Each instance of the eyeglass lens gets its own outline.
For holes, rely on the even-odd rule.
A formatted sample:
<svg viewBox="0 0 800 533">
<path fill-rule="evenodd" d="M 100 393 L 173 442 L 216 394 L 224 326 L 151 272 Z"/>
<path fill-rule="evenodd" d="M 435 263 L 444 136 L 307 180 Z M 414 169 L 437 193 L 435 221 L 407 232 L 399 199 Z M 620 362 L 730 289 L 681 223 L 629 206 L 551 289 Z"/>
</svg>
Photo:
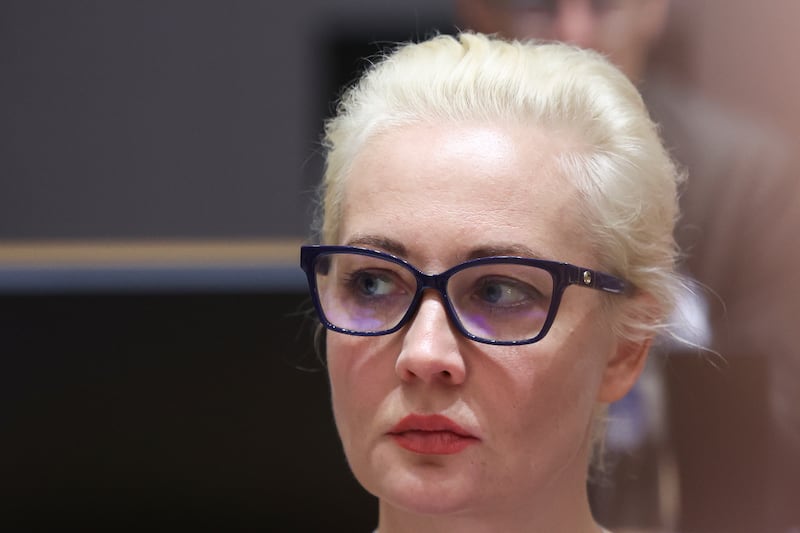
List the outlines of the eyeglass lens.
<svg viewBox="0 0 800 533">
<path fill-rule="evenodd" d="M 546 322 L 553 294 L 553 277 L 548 271 L 531 265 L 507 263 L 480 263 L 457 271 L 448 280 L 446 291 L 456 318 L 464 330 L 479 338 L 496 341 L 517 341 L 530 339 L 538 335 Z M 395 328 L 407 313 L 417 293 L 417 280 L 414 272 L 401 264 L 375 256 L 347 253 L 324 254 L 317 259 L 314 270 L 320 305 L 327 321 L 336 327 L 360 333 L 375 334 Z"/>
</svg>

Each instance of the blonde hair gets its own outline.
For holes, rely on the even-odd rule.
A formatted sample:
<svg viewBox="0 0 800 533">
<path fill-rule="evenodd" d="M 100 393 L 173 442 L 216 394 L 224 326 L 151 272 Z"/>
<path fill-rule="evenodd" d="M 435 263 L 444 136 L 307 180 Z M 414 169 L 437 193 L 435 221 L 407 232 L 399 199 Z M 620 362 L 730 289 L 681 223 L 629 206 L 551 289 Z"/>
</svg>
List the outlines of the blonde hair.
<svg viewBox="0 0 800 533">
<path fill-rule="evenodd" d="M 662 327 L 684 284 L 675 270 L 677 251 L 672 231 L 678 215 L 677 196 L 681 176 L 664 148 L 638 92 L 628 79 L 599 54 L 562 44 L 509 41 L 470 32 L 455 36 L 438 36 L 420 43 L 402 45 L 372 66 L 361 79 L 342 96 L 335 116 L 325 124 L 326 165 L 317 225 L 322 242 L 336 243 L 340 223 L 344 187 L 351 163 L 370 138 L 389 129 L 415 123 L 443 123 L 476 122 L 521 124 L 566 136 L 574 142 L 555 156 L 562 174 L 573 181 L 581 199 L 580 213 L 602 268 L 626 279 L 651 299 L 626 299 L 627 305 L 608 300 L 619 320 L 611 321 L 617 333 L 628 338 L 646 338 Z"/>
</svg>

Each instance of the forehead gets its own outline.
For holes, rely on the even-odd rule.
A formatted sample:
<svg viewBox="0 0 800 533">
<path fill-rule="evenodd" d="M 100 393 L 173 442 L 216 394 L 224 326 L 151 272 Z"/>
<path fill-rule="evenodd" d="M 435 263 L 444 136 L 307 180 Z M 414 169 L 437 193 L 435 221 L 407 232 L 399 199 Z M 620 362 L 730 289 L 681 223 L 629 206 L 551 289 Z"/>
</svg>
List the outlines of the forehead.
<svg viewBox="0 0 800 533">
<path fill-rule="evenodd" d="M 345 181 L 339 242 L 347 244 L 367 237 L 376 242 L 383 240 L 401 243 L 412 261 L 432 263 L 440 261 L 439 268 L 464 259 L 476 248 L 494 249 L 513 248 L 531 249 L 546 258 L 569 261 L 585 258 L 588 247 L 582 237 L 576 188 L 558 169 L 557 155 L 569 148 L 565 136 L 522 126 L 491 126 L 472 124 L 403 126 L 381 134 L 369 141 L 358 154 Z"/>
</svg>

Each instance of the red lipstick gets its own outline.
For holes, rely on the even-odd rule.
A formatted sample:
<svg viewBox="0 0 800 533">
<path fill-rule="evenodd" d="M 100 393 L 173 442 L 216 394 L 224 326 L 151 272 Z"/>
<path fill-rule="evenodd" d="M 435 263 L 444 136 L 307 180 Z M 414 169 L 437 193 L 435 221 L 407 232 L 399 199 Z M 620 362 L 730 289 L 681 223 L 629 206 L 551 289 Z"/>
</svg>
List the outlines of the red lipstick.
<svg viewBox="0 0 800 533">
<path fill-rule="evenodd" d="M 419 415 L 413 414 L 405 417 L 396 424 L 388 433 L 401 448 L 420 454 L 439 455 L 456 454 L 472 444 L 477 443 L 480 439 L 469 432 L 450 419 L 442 415 Z"/>
</svg>

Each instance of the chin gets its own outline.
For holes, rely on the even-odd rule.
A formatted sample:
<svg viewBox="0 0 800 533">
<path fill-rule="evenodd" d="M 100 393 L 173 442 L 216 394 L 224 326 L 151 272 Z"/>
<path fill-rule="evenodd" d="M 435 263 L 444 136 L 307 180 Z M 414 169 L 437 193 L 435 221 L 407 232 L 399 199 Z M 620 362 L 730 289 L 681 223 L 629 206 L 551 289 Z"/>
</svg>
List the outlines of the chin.
<svg viewBox="0 0 800 533">
<path fill-rule="evenodd" d="M 475 507 L 480 500 L 480 488 L 484 484 L 465 475 L 465 470 L 454 464 L 448 465 L 434 460 L 429 462 L 423 460 L 412 466 L 406 465 L 383 469 L 383 473 L 374 483 L 364 484 L 370 492 L 381 500 L 381 506 L 386 505 L 421 515 L 436 515 L 457 514 Z"/>
<path fill-rule="evenodd" d="M 416 492 L 406 491 L 387 491 L 388 494 L 379 497 L 381 504 L 399 509 L 409 513 L 420 515 L 434 516 L 453 515 L 464 513 L 475 508 L 475 499 L 465 494 L 460 494 L 458 490 L 440 489 L 430 490 L 423 489 Z"/>
</svg>

